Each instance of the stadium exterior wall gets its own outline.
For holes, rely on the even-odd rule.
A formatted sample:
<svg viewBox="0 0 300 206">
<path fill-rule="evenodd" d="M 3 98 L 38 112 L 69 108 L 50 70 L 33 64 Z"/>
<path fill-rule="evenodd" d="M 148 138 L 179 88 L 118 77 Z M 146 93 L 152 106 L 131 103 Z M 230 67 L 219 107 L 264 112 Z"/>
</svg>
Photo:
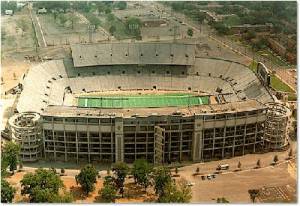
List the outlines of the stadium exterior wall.
<svg viewBox="0 0 300 206">
<path fill-rule="evenodd" d="M 119 161 L 132 162 L 136 159 L 143 158 L 153 162 L 157 148 L 155 146 L 156 128 L 163 128 L 163 150 L 162 157 L 164 162 L 179 161 L 192 161 L 196 162 L 227 158 L 245 154 L 259 152 L 263 150 L 264 140 L 264 124 L 266 120 L 267 108 L 260 109 L 240 112 L 202 114 L 186 115 L 165 115 L 161 116 L 157 115 L 142 117 L 124 117 L 120 116 L 102 117 L 96 117 L 82 116 L 74 117 L 44 116 L 42 121 L 44 146 L 43 151 L 45 159 L 51 160 L 85 162 L 112 162 Z"/>
</svg>

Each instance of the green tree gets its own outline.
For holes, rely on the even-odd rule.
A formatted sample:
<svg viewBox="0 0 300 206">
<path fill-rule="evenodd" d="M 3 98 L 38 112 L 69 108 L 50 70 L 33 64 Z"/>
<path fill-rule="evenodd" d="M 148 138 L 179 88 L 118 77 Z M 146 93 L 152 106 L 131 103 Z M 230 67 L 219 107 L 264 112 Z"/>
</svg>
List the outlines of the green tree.
<svg viewBox="0 0 300 206">
<path fill-rule="evenodd" d="M 171 177 L 171 173 L 169 169 L 164 167 L 157 167 L 156 169 L 155 167 L 153 174 L 154 178 L 154 186 L 155 192 L 159 197 L 164 195 L 164 187 L 172 181 Z"/>
<path fill-rule="evenodd" d="M 5 179 L 1 178 L 1 203 L 11 203 L 14 197 L 16 190 L 16 189 L 11 186 L 10 185 Z"/>
<path fill-rule="evenodd" d="M 115 183 L 116 187 L 119 189 L 120 195 L 121 193 L 123 198 L 124 189 L 124 185 L 125 179 L 129 171 L 129 168 L 126 163 L 122 162 L 118 162 L 114 164 L 113 167 L 112 171 L 113 171 L 116 178 L 115 179 Z"/>
<path fill-rule="evenodd" d="M 250 198 L 254 204 L 256 198 L 259 194 L 259 190 L 257 189 L 252 189 L 248 190 L 248 191 Z"/>
<path fill-rule="evenodd" d="M 30 200 L 30 202 L 38 203 L 45 202 L 52 202 L 54 197 L 59 195 L 59 189 L 63 188 L 64 186 L 63 182 L 62 181 L 59 176 L 54 173 L 53 170 L 47 170 L 40 168 L 36 170 L 34 174 L 32 173 L 25 174 L 22 180 L 21 181 L 21 188 L 22 186 L 21 193 L 23 195 L 28 195 Z"/>
<path fill-rule="evenodd" d="M 279 160 L 278 155 L 275 155 L 273 159 L 273 161 L 276 165 Z"/>
<path fill-rule="evenodd" d="M 101 21 L 95 16 L 93 15 L 95 14 L 88 13 L 87 12 L 86 17 L 90 23 L 91 25 L 95 25 L 95 29 L 96 29 L 101 25 Z"/>
<path fill-rule="evenodd" d="M 260 159 L 258 159 L 256 164 L 258 169 L 259 168 L 261 167 L 261 163 Z"/>
<path fill-rule="evenodd" d="M 140 19 L 135 17 L 130 17 L 126 22 L 126 27 L 127 29 L 129 34 L 136 36 L 140 36 L 140 28 L 142 24 Z"/>
<path fill-rule="evenodd" d="M 127 2 L 125 1 L 121 1 L 116 3 L 116 7 L 121 10 L 123 10 L 127 8 Z"/>
<path fill-rule="evenodd" d="M 288 154 L 288 157 L 291 158 L 292 158 L 293 154 L 293 152 L 292 148 L 291 148 Z"/>
<path fill-rule="evenodd" d="M 81 185 L 82 188 L 86 195 L 88 195 L 88 193 L 93 191 L 95 189 L 94 185 L 96 182 L 97 175 L 98 173 L 94 166 L 93 167 L 90 163 L 83 168 L 81 169 L 79 174 L 75 176 L 76 182 L 76 183 Z"/>
<path fill-rule="evenodd" d="M 176 185 L 176 183 L 171 181 L 166 184 L 168 185 L 165 186 L 163 195 L 159 197 L 159 202 L 166 203 L 188 203 L 192 197 L 192 193 L 191 188 L 187 185 L 187 181 L 183 179 L 180 179 Z"/>
<path fill-rule="evenodd" d="M 109 202 L 107 203 L 115 202 L 116 197 L 117 193 L 116 188 L 112 185 L 108 184 L 104 184 L 104 187 L 100 190 L 99 191 L 99 195 L 101 196 L 101 200 L 104 202 Z"/>
<path fill-rule="evenodd" d="M 217 198 L 217 203 L 229 203 L 229 201 L 224 197 L 220 198 Z"/>
<path fill-rule="evenodd" d="M 146 160 L 142 159 L 137 159 L 136 161 L 135 159 L 133 166 L 132 173 L 136 182 L 144 187 L 145 189 L 145 191 L 150 184 L 151 177 L 150 179 L 150 173 L 152 172 L 152 168 L 150 165 Z"/>
<path fill-rule="evenodd" d="M 3 154 L 3 157 L 7 163 L 11 172 L 13 172 L 17 169 L 17 165 L 19 161 L 20 147 L 21 146 L 15 143 L 10 141 L 11 142 L 7 142 L 4 146 L 2 156 Z"/>
<path fill-rule="evenodd" d="M 106 15 L 107 14 L 111 13 L 112 9 L 111 11 L 111 8 L 107 7 L 104 11 Z"/>
<path fill-rule="evenodd" d="M 68 19 L 65 14 L 58 14 L 57 18 L 59 22 L 59 23 L 61 26 L 65 26 L 65 24 L 68 20 Z"/>
<path fill-rule="evenodd" d="M 217 23 L 213 24 L 214 27 L 218 33 L 218 34 L 225 35 L 229 34 L 229 28 L 224 25 L 223 23 Z"/>
<path fill-rule="evenodd" d="M 109 29 L 110 34 L 113 35 L 114 35 L 115 30 L 116 32 L 116 28 L 113 24 Z"/>
<path fill-rule="evenodd" d="M 187 33 L 188 36 L 192 37 L 193 35 L 193 29 L 192 28 L 188 28 Z"/>
<path fill-rule="evenodd" d="M 240 161 L 239 160 L 237 167 L 239 169 L 241 169 L 242 165 Z"/>
<path fill-rule="evenodd" d="M 178 172 L 178 167 L 176 167 L 175 169 L 175 173 L 177 176 Z"/>
<path fill-rule="evenodd" d="M 6 177 L 8 174 L 7 169 L 9 165 L 7 160 L 2 153 L 1 158 L 1 177 Z"/>
<path fill-rule="evenodd" d="M 72 14 L 68 14 L 70 15 L 66 18 L 71 22 L 71 29 L 74 29 L 74 25 L 77 24 L 80 18 L 78 16 L 73 13 Z"/>
</svg>

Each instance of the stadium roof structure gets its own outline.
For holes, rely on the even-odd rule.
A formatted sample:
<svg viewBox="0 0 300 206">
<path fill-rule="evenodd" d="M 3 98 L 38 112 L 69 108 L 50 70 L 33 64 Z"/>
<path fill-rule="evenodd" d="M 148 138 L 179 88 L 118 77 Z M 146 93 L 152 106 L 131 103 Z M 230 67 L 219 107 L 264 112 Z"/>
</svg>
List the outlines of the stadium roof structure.
<svg viewBox="0 0 300 206">
<path fill-rule="evenodd" d="M 83 67 L 103 65 L 144 65 L 149 64 L 154 65 L 194 65 L 195 61 L 195 44 L 171 43 L 154 43 L 110 43 L 88 44 L 75 44 L 71 46 L 73 62 L 75 67 Z"/>
</svg>

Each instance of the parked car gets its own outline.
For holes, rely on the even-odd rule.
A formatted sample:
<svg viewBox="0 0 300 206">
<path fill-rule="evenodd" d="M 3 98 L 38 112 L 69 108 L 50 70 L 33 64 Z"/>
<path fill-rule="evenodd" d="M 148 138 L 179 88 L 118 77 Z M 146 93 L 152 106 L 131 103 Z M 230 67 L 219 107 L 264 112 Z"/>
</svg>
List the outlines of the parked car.
<svg viewBox="0 0 300 206">
<path fill-rule="evenodd" d="M 190 186 L 194 186 L 196 184 L 193 182 L 189 182 L 185 185 Z"/>
</svg>

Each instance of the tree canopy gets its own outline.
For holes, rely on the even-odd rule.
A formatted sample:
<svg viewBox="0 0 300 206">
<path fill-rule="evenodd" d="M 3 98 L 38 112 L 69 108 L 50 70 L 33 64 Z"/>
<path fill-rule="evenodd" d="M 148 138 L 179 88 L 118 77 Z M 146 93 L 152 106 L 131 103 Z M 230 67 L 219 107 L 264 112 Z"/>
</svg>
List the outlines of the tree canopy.
<svg viewBox="0 0 300 206">
<path fill-rule="evenodd" d="M 116 176 L 115 180 L 115 184 L 116 186 L 119 190 L 123 196 L 124 186 L 125 179 L 129 171 L 129 168 L 126 163 L 122 162 L 118 162 L 114 164 L 113 167 L 112 171 L 113 171 L 115 176 Z"/>
<path fill-rule="evenodd" d="M 11 203 L 14 197 L 16 190 L 16 189 L 11 186 L 5 179 L 1 178 L 1 203 Z"/>
<path fill-rule="evenodd" d="M 190 186 L 188 186 L 187 181 L 183 179 L 180 179 L 176 185 L 176 183 L 172 181 L 168 182 L 164 188 L 164 192 L 162 196 L 159 197 L 159 202 L 166 203 L 188 203 L 192 197 L 192 192 Z"/>
<path fill-rule="evenodd" d="M 104 202 L 115 202 L 117 191 L 114 182 L 114 178 L 110 176 L 106 176 L 104 182 L 104 187 L 100 190 L 99 191 L 99 195 L 101 196 L 101 200 Z"/>
<path fill-rule="evenodd" d="M 94 166 L 93 167 L 90 163 L 83 168 L 81 169 L 79 174 L 75 176 L 75 177 L 77 184 L 80 184 L 83 190 L 86 194 L 86 195 L 90 192 L 94 191 L 95 187 L 94 185 L 96 182 L 96 180 L 98 173 Z"/>
<path fill-rule="evenodd" d="M 171 177 L 171 173 L 169 169 L 164 167 L 157 167 L 156 169 L 155 167 L 153 174 L 154 178 L 154 185 L 155 193 L 160 197 L 164 195 L 164 190 L 165 186 L 171 182 L 172 181 Z"/>
<path fill-rule="evenodd" d="M 20 145 L 17 144 L 13 142 L 9 141 L 4 146 L 2 155 L 4 159 L 4 161 L 8 164 L 10 171 L 13 171 L 17 169 L 17 165 L 19 161 Z"/>
<path fill-rule="evenodd" d="M 35 171 L 35 173 L 31 173 L 25 174 L 22 180 L 21 181 L 21 188 L 22 186 L 21 193 L 23 195 L 29 195 L 30 202 L 38 203 L 47 202 L 52 202 L 56 200 L 56 199 L 59 195 L 59 189 L 63 188 L 64 186 L 63 182 L 62 181 L 58 175 L 51 170 L 48 170 L 40 168 Z"/>
<path fill-rule="evenodd" d="M 151 166 L 146 160 L 142 159 L 137 159 L 136 161 L 135 159 L 133 166 L 132 173 L 136 182 L 141 185 L 146 189 L 150 184 L 151 183 L 150 180 L 151 180 L 150 173 L 152 172 L 152 168 Z"/>
</svg>

